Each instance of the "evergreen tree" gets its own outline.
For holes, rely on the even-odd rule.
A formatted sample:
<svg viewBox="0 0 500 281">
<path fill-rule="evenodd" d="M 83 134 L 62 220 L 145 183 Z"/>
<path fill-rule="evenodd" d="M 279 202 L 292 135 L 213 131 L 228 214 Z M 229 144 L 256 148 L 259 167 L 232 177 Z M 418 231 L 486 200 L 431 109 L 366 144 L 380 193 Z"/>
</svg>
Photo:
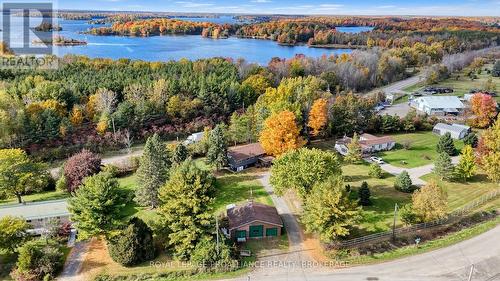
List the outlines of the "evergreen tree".
<svg viewBox="0 0 500 281">
<path fill-rule="evenodd" d="M 158 195 L 158 191 L 161 186 L 164 185 L 168 177 L 168 170 L 170 165 L 166 148 L 156 133 L 153 136 L 147 139 L 143 154 L 140 160 L 140 165 L 137 172 L 139 187 L 136 191 L 135 195 L 135 199 L 138 204 L 145 206 L 150 206 L 151 208 L 155 208 L 159 205 Z"/>
<path fill-rule="evenodd" d="M 478 143 L 478 137 L 476 133 L 472 132 L 471 131 L 463 140 L 463 141 L 465 145 L 469 145 L 474 148 L 477 147 Z"/>
<path fill-rule="evenodd" d="M 451 135 L 448 131 L 448 133 L 446 133 L 442 136 L 440 138 L 436 148 L 437 152 L 440 153 L 444 152 L 451 156 L 457 155 L 456 154 L 457 150 L 456 150 L 453 139 L 452 140 Z"/>
<path fill-rule="evenodd" d="M 110 240 L 108 244 L 108 249 L 111 257 L 114 261 L 126 266 L 134 265 L 154 258 L 155 254 L 155 250 L 153 242 L 153 234 L 151 229 L 141 219 L 134 217 L 130 221 L 128 226 L 124 229 L 115 237 Z"/>
<path fill-rule="evenodd" d="M 120 191 L 120 187 L 118 181 L 110 176 L 108 173 L 100 173 L 93 176 L 87 177 L 80 188 L 75 191 L 75 196 L 69 199 L 68 204 L 68 208 L 72 219 L 79 233 L 79 239 L 85 239 L 100 235 L 104 235 L 108 236 L 121 225 L 122 211 L 125 205 L 125 201 Z"/>
<path fill-rule="evenodd" d="M 447 153 L 443 152 L 438 155 L 438 156 L 435 161 L 434 165 L 433 172 L 443 180 L 448 180 L 452 179 L 453 175 L 454 167 L 451 158 Z"/>
<path fill-rule="evenodd" d="M 305 200 L 303 213 L 301 219 L 305 226 L 307 232 L 318 232 L 322 241 L 329 242 L 339 237 L 344 237 L 349 235 L 351 227 L 356 224 L 359 219 L 360 210 L 356 203 L 352 202 L 349 198 L 348 194 L 345 190 L 344 184 L 340 176 L 334 176 L 316 184 L 309 195 Z"/>
<path fill-rule="evenodd" d="M 395 189 L 403 192 L 407 192 L 408 193 L 413 191 L 412 185 L 412 181 L 407 171 L 405 170 L 404 170 L 397 176 L 394 185 Z"/>
<path fill-rule="evenodd" d="M 344 159 L 346 162 L 354 164 L 359 163 L 362 161 L 362 149 L 359 143 L 359 137 L 357 133 L 354 133 L 354 135 L 351 141 L 347 146 L 348 150 L 348 152 Z"/>
<path fill-rule="evenodd" d="M 172 165 L 178 165 L 183 162 L 188 158 L 189 154 L 187 149 L 185 145 L 181 143 L 180 143 L 176 145 L 171 153 L 171 161 Z"/>
<path fill-rule="evenodd" d="M 199 168 L 189 159 L 172 169 L 169 179 L 165 185 L 160 190 L 160 196 L 161 204 L 158 211 L 163 218 L 164 227 L 168 238 L 167 244 L 172 250 L 175 256 L 184 260 L 189 259 L 197 243 L 206 235 L 211 222 L 212 214 L 210 208 L 210 203 L 213 199 L 214 185 L 215 181 L 213 176 L 207 171 Z"/>
<path fill-rule="evenodd" d="M 371 205 L 371 201 L 370 199 L 371 193 L 368 185 L 366 181 L 363 181 L 360 188 L 358 192 L 359 202 L 362 206 L 367 206 Z"/>
<path fill-rule="evenodd" d="M 462 150 L 460 159 L 458 164 L 455 169 L 456 177 L 466 181 L 472 177 L 474 176 L 476 169 L 476 161 L 474 153 L 474 151 L 470 145 L 466 145 Z"/>
<path fill-rule="evenodd" d="M 224 126 L 219 124 L 212 131 L 210 135 L 209 142 L 209 146 L 207 154 L 207 159 L 208 163 L 214 165 L 218 171 L 227 164 L 227 142 L 225 134 L 225 130 Z"/>
</svg>

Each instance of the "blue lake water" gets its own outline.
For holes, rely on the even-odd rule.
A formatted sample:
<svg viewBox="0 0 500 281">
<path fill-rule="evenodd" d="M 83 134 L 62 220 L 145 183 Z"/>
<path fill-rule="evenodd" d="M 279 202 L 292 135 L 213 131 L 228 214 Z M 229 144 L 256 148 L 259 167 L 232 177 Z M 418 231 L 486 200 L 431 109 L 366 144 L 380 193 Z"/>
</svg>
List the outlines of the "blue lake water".
<svg viewBox="0 0 500 281">
<path fill-rule="evenodd" d="M 102 25 L 89 25 L 85 20 L 59 20 L 58 24 L 64 29 L 59 34 L 65 37 L 81 40 L 85 40 L 88 44 L 83 46 L 70 46 L 56 47 L 56 54 L 60 56 L 71 54 L 85 55 L 92 58 L 98 57 L 115 59 L 124 58 L 151 61 L 160 61 L 177 60 L 184 58 L 192 60 L 217 56 L 235 58 L 243 58 L 248 61 L 266 65 L 273 57 L 290 58 L 298 54 L 314 57 L 336 54 L 351 53 L 351 49 L 333 49 L 311 48 L 304 45 L 298 46 L 282 46 L 271 40 L 248 39 L 240 39 L 233 37 L 226 39 L 210 39 L 195 35 L 139 37 L 107 36 L 95 36 L 80 33 L 93 27 Z M 207 21 L 222 23 L 234 23 L 234 19 L 230 17 L 222 17 L 218 18 L 193 18 L 188 20 Z M 345 32 L 360 32 L 370 30 L 366 27 L 338 27 Z M 12 17 L 12 26 L 21 26 L 22 18 Z M 14 31 L 13 40 L 22 40 L 20 28 L 18 34 Z M 36 19 L 31 21 L 31 26 L 38 26 Z"/>
</svg>

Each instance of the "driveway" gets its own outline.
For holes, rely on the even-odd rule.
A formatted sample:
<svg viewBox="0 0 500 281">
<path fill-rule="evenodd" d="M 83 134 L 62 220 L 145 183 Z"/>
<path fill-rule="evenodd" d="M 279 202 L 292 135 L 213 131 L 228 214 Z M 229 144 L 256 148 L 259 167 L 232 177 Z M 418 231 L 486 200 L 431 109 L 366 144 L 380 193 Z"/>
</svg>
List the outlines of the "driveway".
<svg viewBox="0 0 500 281">
<path fill-rule="evenodd" d="M 406 170 L 410 176 L 411 179 L 413 184 L 419 186 L 424 185 L 427 183 L 425 181 L 421 179 L 421 177 L 430 173 L 431 173 L 434 168 L 434 164 L 430 164 L 423 166 L 418 167 L 409 169 L 405 168 L 397 167 L 386 163 L 379 166 L 385 171 L 393 175 L 398 175 L 402 172 Z M 459 160 L 459 156 L 456 156 L 451 158 L 453 164 L 457 164 Z"/>
<path fill-rule="evenodd" d="M 84 257 L 88 247 L 88 243 L 84 241 L 76 242 L 69 255 L 67 259 L 62 272 L 57 279 L 59 281 L 84 281 L 82 275 L 81 277 L 80 271 Z"/>
<path fill-rule="evenodd" d="M 377 113 L 379 115 L 385 115 L 387 114 L 393 116 L 405 117 L 407 115 L 411 108 L 406 101 L 403 103 L 395 104 L 388 107 L 386 107 Z"/>
<path fill-rule="evenodd" d="M 250 279 L 246 276 L 234 279 L 234 281 L 246 281 L 250 280 L 267 281 L 362 281 L 370 280 L 387 281 L 454 281 L 467 280 L 473 263 L 474 268 L 471 280 L 477 281 L 500 280 L 500 244 L 498 240 L 500 236 L 500 225 L 493 229 L 478 236 L 451 246 L 426 253 L 407 257 L 392 261 L 378 264 L 353 267 L 340 269 L 316 270 L 309 272 L 307 276 L 296 274 L 283 275 L 279 272 L 270 272 L 268 276 L 261 276 L 253 277 L 250 273 Z"/>
<path fill-rule="evenodd" d="M 385 94 L 396 93 L 406 93 L 404 89 L 417 84 L 423 80 L 424 78 L 422 74 L 418 74 L 420 75 L 413 76 L 403 80 L 393 83 L 384 87 L 373 90 L 370 93 L 384 92 Z M 395 104 L 382 110 L 377 114 L 382 115 L 388 114 L 402 117 L 406 116 L 410 110 L 410 106 L 406 103 Z"/>
</svg>

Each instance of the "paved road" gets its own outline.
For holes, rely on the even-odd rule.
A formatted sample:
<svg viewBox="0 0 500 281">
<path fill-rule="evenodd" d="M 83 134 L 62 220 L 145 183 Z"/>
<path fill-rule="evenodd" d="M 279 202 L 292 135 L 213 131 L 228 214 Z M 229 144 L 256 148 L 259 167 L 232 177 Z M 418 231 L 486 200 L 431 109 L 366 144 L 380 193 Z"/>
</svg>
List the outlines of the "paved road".
<svg viewBox="0 0 500 281">
<path fill-rule="evenodd" d="M 76 242 L 69 255 L 67 259 L 62 272 L 57 279 L 59 281 L 83 281 L 83 277 L 81 275 L 80 271 L 84 257 L 86 251 L 88 246 L 88 242 L 80 241 L 82 242 Z"/>
<path fill-rule="evenodd" d="M 415 85 L 424 79 L 423 74 L 418 74 L 420 75 L 413 76 L 404 80 L 399 81 L 384 87 L 371 91 L 371 93 L 375 93 L 381 91 L 387 94 L 394 93 L 407 93 L 403 89 L 407 88 L 411 86 Z M 382 110 L 377 114 L 382 115 L 388 114 L 391 115 L 395 115 L 400 117 L 404 117 L 410 110 L 410 106 L 406 103 L 399 103 L 401 104 L 396 104 Z"/>
<path fill-rule="evenodd" d="M 237 281 L 253 280 L 264 281 L 341 281 L 364 281 L 368 280 L 391 281 L 448 281 L 467 280 L 471 265 L 474 264 L 475 268 L 472 277 L 473 281 L 500 280 L 500 226 L 476 237 L 445 248 L 418 255 L 411 256 L 393 261 L 379 264 L 338 269 L 323 270 L 315 270 L 304 276 L 293 274 L 283 275 L 278 271 L 269 270 L 269 274 L 265 276 L 249 274 L 250 280 L 246 276 L 232 280 Z"/>
<path fill-rule="evenodd" d="M 102 159 L 102 163 L 103 165 L 108 164 L 114 164 L 116 165 L 126 163 L 129 159 L 133 157 L 142 155 L 143 151 L 143 149 L 139 149 L 130 153 L 126 153 L 108 157 L 106 157 Z M 57 167 L 49 170 L 50 174 L 55 178 L 59 177 L 59 172 L 60 174 L 61 167 Z"/>
<path fill-rule="evenodd" d="M 425 181 L 421 179 L 421 177 L 430 173 L 431 173 L 434 168 L 434 164 L 430 164 L 423 166 L 409 169 L 397 167 L 387 163 L 385 164 L 380 165 L 383 170 L 393 175 L 397 175 L 406 170 L 409 174 L 412 181 L 414 185 L 425 185 L 426 183 Z M 452 162 L 453 164 L 457 164 L 459 160 L 459 156 L 454 156 L 456 157 L 452 157 Z"/>
</svg>

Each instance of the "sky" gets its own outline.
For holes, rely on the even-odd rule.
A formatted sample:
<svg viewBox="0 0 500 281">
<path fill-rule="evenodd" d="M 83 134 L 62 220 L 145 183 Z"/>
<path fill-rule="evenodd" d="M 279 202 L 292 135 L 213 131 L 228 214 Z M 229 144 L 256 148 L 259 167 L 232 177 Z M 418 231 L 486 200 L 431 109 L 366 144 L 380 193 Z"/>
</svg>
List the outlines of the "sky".
<svg viewBox="0 0 500 281">
<path fill-rule="evenodd" d="M 370 1 L 366 0 L 341 0 L 335 1 L 317 0 L 190 0 L 56 0 L 60 9 L 97 10 L 130 11 L 182 12 L 231 13 L 258 14 L 315 14 L 338 15 L 439 15 L 462 16 L 500 16 L 500 0 L 463 0 L 459 1 L 445 0 L 401 0 L 397 1 L 389 0 Z"/>
</svg>

